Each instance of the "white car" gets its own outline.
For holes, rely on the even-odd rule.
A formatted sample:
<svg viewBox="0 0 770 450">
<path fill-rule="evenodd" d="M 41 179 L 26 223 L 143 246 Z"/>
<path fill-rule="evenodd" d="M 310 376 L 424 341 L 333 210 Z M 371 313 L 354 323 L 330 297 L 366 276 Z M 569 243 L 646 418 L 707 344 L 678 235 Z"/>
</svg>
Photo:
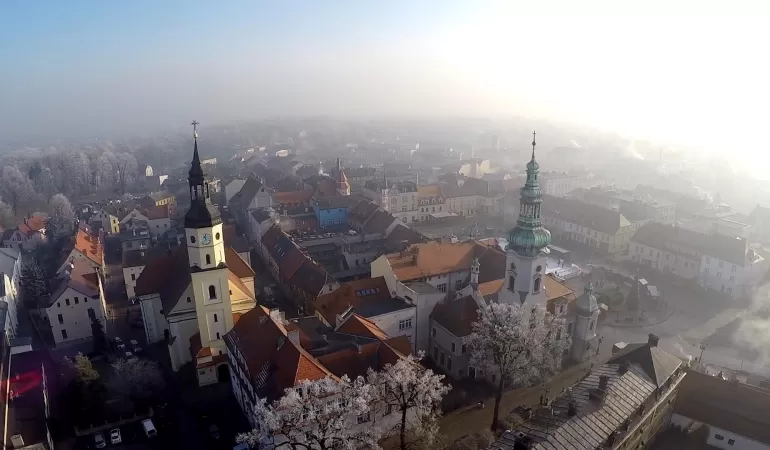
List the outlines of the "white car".
<svg viewBox="0 0 770 450">
<path fill-rule="evenodd" d="M 120 430 L 117 427 L 116 429 L 112 429 L 110 432 L 110 440 L 113 445 L 122 443 L 122 439 Z"/>
</svg>

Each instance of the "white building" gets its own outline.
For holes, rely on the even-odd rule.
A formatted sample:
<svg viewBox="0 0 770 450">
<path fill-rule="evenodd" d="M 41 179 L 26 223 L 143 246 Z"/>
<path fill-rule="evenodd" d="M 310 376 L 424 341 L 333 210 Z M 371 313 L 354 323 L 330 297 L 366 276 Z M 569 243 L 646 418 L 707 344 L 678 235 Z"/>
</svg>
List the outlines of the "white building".
<svg viewBox="0 0 770 450">
<path fill-rule="evenodd" d="M 15 337 L 18 324 L 18 307 L 17 303 L 19 299 L 19 281 L 21 273 L 21 263 L 22 259 L 19 250 L 0 248 L 0 301 L 7 303 L 7 314 L 5 322 L 5 330 L 6 336 L 10 339 Z"/>
<path fill-rule="evenodd" d="M 35 213 L 23 219 L 21 223 L 13 229 L 5 230 L 2 235 L 2 247 L 28 251 L 34 250 L 40 244 L 46 241 L 45 230 L 45 225 L 46 215 L 39 213 Z"/>
<path fill-rule="evenodd" d="M 104 295 L 100 276 L 89 265 L 76 261 L 69 268 L 62 273 L 51 293 L 50 302 L 45 309 L 56 345 L 92 338 L 91 321 L 98 320 L 106 328 Z"/>
<path fill-rule="evenodd" d="M 196 131 L 193 159 L 189 173 L 191 204 L 185 216 L 185 242 L 172 255 L 157 259 L 145 267 L 136 283 L 135 293 L 140 299 L 144 323 L 148 342 L 167 341 L 173 370 L 177 371 L 188 362 L 194 362 L 199 384 L 204 385 L 230 379 L 227 363 L 227 348 L 223 339 L 225 334 L 230 331 L 239 315 L 253 309 L 256 303 L 254 293 L 254 272 L 233 249 L 225 247 L 220 211 L 211 203 L 210 195 L 199 157 Z"/>
<path fill-rule="evenodd" d="M 246 180 L 242 179 L 234 179 L 227 184 L 224 189 L 226 202 L 228 205 L 233 196 L 240 191 L 246 182 Z"/>
<path fill-rule="evenodd" d="M 671 419 L 671 425 L 686 430 L 701 426 L 707 427 L 708 433 L 706 444 L 711 448 L 730 450 L 766 450 L 770 448 L 770 392 L 765 389 L 735 381 L 728 381 L 716 376 L 712 376 L 691 370 L 687 374 L 682 382 L 675 402 Z"/>
<path fill-rule="evenodd" d="M 420 220 L 419 201 L 419 194 L 416 184 L 409 182 L 389 182 L 385 179 L 381 180 L 372 180 L 367 182 L 362 191 L 363 195 L 403 222 L 408 223 L 416 222 Z"/>
</svg>

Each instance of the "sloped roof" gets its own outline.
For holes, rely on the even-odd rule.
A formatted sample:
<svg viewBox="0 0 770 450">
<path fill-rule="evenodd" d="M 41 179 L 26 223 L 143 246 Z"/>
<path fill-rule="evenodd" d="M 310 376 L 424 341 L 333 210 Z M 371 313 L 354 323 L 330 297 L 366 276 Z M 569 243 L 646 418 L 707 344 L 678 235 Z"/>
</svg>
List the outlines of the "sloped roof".
<svg viewBox="0 0 770 450">
<path fill-rule="evenodd" d="M 681 384 L 674 407 L 674 412 L 702 423 L 717 427 L 750 439 L 770 445 L 770 390 L 746 384 L 724 380 L 720 377 L 711 376 L 690 370 L 685 376 Z"/>
<path fill-rule="evenodd" d="M 231 198 L 230 203 L 232 205 L 241 208 L 245 210 L 249 204 L 262 187 L 262 185 L 257 177 L 252 174 L 248 178 L 240 190 Z"/>
<path fill-rule="evenodd" d="M 18 228 L 19 232 L 29 237 L 35 233 L 41 232 L 45 227 L 45 221 L 47 216 L 42 213 L 33 213 L 30 218 L 26 218 L 19 223 Z"/>
<path fill-rule="evenodd" d="M 402 282 L 461 270 L 468 270 L 472 262 L 476 245 L 473 241 L 450 243 L 443 243 L 432 241 L 431 242 L 413 245 L 405 252 L 387 255 L 388 260 L 397 279 Z"/>
<path fill-rule="evenodd" d="M 748 245 L 746 239 L 736 238 L 720 234 L 707 235 L 683 228 L 654 222 L 643 225 L 637 230 L 632 239 L 634 241 L 655 248 L 663 249 L 676 253 L 668 245 L 679 246 L 743 267 L 747 264 Z"/>
<path fill-rule="evenodd" d="M 656 386 L 659 387 L 682 365 L 682 361 L 678 358 L 649 343 L 642 344 L 631 344 L 627 346 L 622 350 L 614 355 L 608 360 L 607 364 L 623 364 L 627 362 L 633 364 L 638 365 Z"/>
<path fill-rule="evenodd" d="M 309 190 L 302 190 L 298 191 L 280 192 L 275 192 L 271 194 L 274 200 L 278 203 L 283 205 L 286 204 L 300 204 L 307 203 L 311 200 L 313 195 L 313 191 Z"/>
<path fill-rule="evenodd" d="M 381 340 L 387 340 L 388 336 L 373 322 L 359 315 L 354 313 L 339 327 L 335 330 L 340 333 L 366 337 Z"/>
<path fill-rule="evenodd" d="M 144 215 L 151 220 L 157 219 L 170 218 L 170 204 L 165 204 L 163 205 L 156 205 L 148 208 L 144 211 Z"/>
<path fill-rule="evenodd" d="M 174 197 L 174 195 L 169 192 L 164 190 L 165 191 L 160 191 L 151 193 L 146 196 L 149 197 L 149 198 L 157 202 L 158 201 Z"/>
<path fill-rule="evenodd" d="M 290 284 L 300 289 L 309 295 L 316 296 L 320 294 L 326 284 L 334 280 L 325 270 L 310 259 L 306 259 L 290 279 Z"/>
<path fill-rule="evenodd" d="M 418 197 L 422 197 L 426 198 L 431 197 L 443 197 L 442 191 L 439 185 L 427 185 L 425 186 L 419 186 L 417 189 Z"/>
<path fill-rule="evenodd" d="M 479 284 L 478 289 L 481 295 L 486 297 L 487 296 L 492 295 L 497 293 L 503 288 L 505 280 L 503 278 L 498 280 L 494 280 Z"/>
<path fill-rule="evenodd" d="M 62 294 L 68 287 L 73 289 L 89 297 L 95 297 L 99 295 L 99 283 L 98 276 L 92 267 L 79 260 L 74 260 L 72 269 L 69 272 L 69 276 L 63 275 L 61 278 L 57 279 L 51 292 L 49 306 L 53 304 Z"/>
<path fill-rule="evenodd" d="M 432 320 L 457 337 L 464 337 L 472 334 L 472 324 L 478 320 L 478 306 L 475 300 L 470 295 L 465 297 L 445 303 L 440 303 L 436 304 L 430 316 Z"/>
<path fill-rule="evenodd" d="M 229 270 L 235 274 L 239 278 L 252 278 L 256 275 L 251 267 L 241 257 L 234 249 L 227 247 L 225 250 L 225 261 Z"/>
<path fill-rule="evenodd" d="M 360 307 L 367 303 L 385 303 L 391 301 L 391 296 L 383 276 L 375 278 L 368 278 L 342 283 L 339 288 L 332 292 L 319 296 L 314 303 L 314 307 L 324 318 L 329 324 L 334 325 L 336 320 L 336 315 L 340 315 L 351 307 L 361 315 Z M 364 306 L 363 310 L 368 310 Z M 367 308 L 373 310 L 376 308 Z"/>
<path fill-rule="evenodd" d="M 365 232 L 384 234 L 387 230 L 387 228 L 397 220 L 396 218 L 386 211 L 382 209 L 377 209 L 369 218 L 366 222 L 363 228 Z"/>
<path fill-rule="evenodd" d="M 386 242 L 391 245 L 401 244 L 401 243 L 405 242 L 409 244 L 414 244 L 428 241 L 429 239 L 420 233 L 413 229 L 401 224 L 399 224 L 393 228 L 386 238 Z"/>
<path fill-rule="evenodd" d="M 96 264 L 100 266 L 103 264 L 103 244 L 99 241 L 98 237 L 92 236 L 80 229 L 78 229 L 74 238 L 74 248 L 76 249 L 88 259 Z"/>
<path fill-rule="evenodd" d="M 543 194 L 543 215 L 556 218 L 582 226 L 605 234 L 612 235 L 616 234 L 622 227 L 630 225 L 630 222 L 618 211 L 610 210 L 594 204 L 575 199 L 550 196 Z"/>
<path fill-rule="evenodd" d="M 239 253 L 251 251 L 249 245 L 244 236 L 237 234 L 235 225 L 231 224 L 226 224 L 228 225 L 223 225 L 223 238 L 225 246 L 233 249 Z"/>
</svg>

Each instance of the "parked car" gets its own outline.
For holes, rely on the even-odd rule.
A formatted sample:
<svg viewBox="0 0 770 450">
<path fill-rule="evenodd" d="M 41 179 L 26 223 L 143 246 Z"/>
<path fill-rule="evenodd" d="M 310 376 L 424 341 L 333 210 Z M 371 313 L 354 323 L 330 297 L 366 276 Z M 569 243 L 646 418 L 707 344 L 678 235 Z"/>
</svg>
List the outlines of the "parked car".
<svg viewBox="0 0 770 450">
<path fill-rule="evenodd" d="M 122 443 L 122 438 L 121 434 L 120 429 L 116 428 L 110 431 L 110 438 L 111 444 L 115 445 L 118 444 Z"/>
<path fill-rule="evenodd" d="M 97 433 L 93 435 L 94 443 L 95 448 L 105 448 L 106 446 L 106 442 L 102 433 Z"/>
</svg>

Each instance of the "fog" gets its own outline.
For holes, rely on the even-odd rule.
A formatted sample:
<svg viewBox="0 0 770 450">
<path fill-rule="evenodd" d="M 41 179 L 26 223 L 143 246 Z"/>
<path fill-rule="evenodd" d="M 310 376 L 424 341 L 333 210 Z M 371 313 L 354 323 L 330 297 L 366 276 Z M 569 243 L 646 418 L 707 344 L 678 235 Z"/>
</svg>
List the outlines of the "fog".
<svg viewBox="0 0 770 450">
<path fill-rule="evenodd" d="M 566 2 L 551 2 L 534 7 L 522 2 L 427 3 L 418 7 L 399 2 L 350 8 L 339 14 L 344 5 L 313 6 L 299 2 L 294 9 L 269 10 L 267 5 L 218 8 L 180 4 L 162 9 L 151 3 L 71 13 L 55 27 L 48 26 L 56 17 L 36 16 L 22 7 L 0 6 L 3 28 L 0 41 L 10 43 L 0 54 L 6 66 L 1 75 L 0 135 L 8 138 L 65 133 L 72 135 L 115 130 L 164 128 L 199 116 L 209 123 L 283 115 L 434 115 L 505 116 L 513 114 L 567 121 L 624 133 L 630 137 L 659 139 L 672 145 L 689 145 L 709 151 L 753 158 L 752 169 L 765 168 L 764 152 L 754 151 L 762 145 L 765 107 L 770 101 L 768 62 L 761 56 L 770 33 L 763 25 L 768 8 L 759 2 L 731 3 L 729 11 L 704 2 L 646 3 L 644 9 L 624 10 L 609 2 L 581 3 L 580 10 Z M 42 45 L 47 32 L 54 44 Z"/>
</svg>

